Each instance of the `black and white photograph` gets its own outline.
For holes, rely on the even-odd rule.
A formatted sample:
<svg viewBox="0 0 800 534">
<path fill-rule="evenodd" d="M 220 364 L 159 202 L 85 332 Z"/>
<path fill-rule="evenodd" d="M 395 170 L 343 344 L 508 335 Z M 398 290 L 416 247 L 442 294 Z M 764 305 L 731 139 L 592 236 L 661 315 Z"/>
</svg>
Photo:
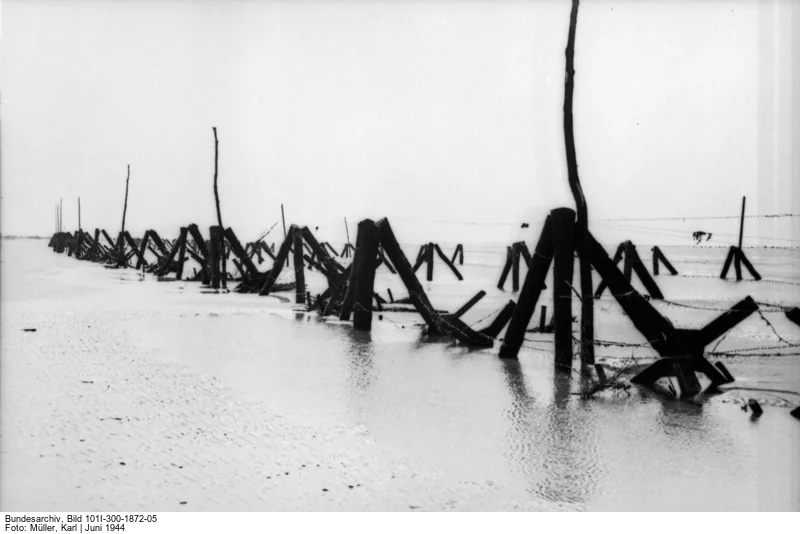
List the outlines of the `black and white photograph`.
<svg viewBox="0 0 800 534">
<path fill-rule="evenodd" d="M 169 532 L 224 529 L 213 512 L 799 512 L 800 493 L 800 0 L 0 0 L 0 502 L 4 531 Z M 525 529 L 552 529 L 526 520 Z M 738 521 L 725 515 L 725 531 Z"/>
</svg>

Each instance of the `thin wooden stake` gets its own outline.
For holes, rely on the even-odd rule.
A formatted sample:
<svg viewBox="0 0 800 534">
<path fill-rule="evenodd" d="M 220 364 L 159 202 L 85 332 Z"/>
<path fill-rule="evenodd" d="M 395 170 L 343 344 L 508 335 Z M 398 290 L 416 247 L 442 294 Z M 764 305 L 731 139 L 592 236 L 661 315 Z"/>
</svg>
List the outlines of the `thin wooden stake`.
<svg viewBox="0 0 800 534">
<path fill-rule="evenodd" d="M 222 222 L 219 196 L 218 191 L 218 144 L 217 131 L 216 127 L 212 127 L 214 137 L 215 149 L 214 172 L 214 189 L 218 226 L 220 234 L 219 239 L 220 248 L 221 274 L 222 285 L 223 289 L 227 288 L 226 263 L 227 263 L 224 248 L 224 238 L 222 234 L 224 227 Z"/>
<path fill-rule="evenodd" d="M 577 221 L 575 231 L 580 260 L 580 274 L 582 301 L 581 330 L 581 348 L 582 364 L 587 365 L 593 365 L 595 360 L 594 355 L 594 325 L 592 280 L 588 249 L 588 209 L 579 179 L 573 127 L 574 63 L 576 29 L 579 4 L 579 0 L 573 0 L 568 35 L 568 43 L 565 51 L 566 63 L 565 95 L 564 102 L 564 125 L 568 178 L 570 188 L 576 203 L 577 213 Z"/>
</svg>

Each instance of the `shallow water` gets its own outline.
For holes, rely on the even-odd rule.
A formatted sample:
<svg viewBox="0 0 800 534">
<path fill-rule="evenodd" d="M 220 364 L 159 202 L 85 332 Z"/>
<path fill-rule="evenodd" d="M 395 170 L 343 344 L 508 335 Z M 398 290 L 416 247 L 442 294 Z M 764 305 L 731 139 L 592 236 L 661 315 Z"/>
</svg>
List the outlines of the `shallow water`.
<svg viewBox="0 0 800 534">
<path fill-rule="evenodd" d="M 113 386 L 123 378 L 98 368 L 98 351 L 123 367 L 128 356 L 137 358 L 136 369 L 156 369 L 140 380 L 160 380 L 158 369 L 181 369 L 191 381 L 212 378 L 234 396 L 211 413 L 224 428 L 235 429 L 260 418 L 247 410 L 260 405 L 265 420 L 278 414 L 302 426 L 296 433 L 255 439 L 245 430 L 233 440 L 246 440 L 246 457 L 269 465 L 277 443 L 287 450 L 304 450 L 312 440 L 320 457 L 335 458 L 351 445 L 358 451 L 362 439 L 372 443 L 364 455 L 380 449 L 377 459 L 360 461 L 357 452 L 340 463 L 373 491 L 368 497 L 349 494 L 333 504 L 299 493 L 298 509 L 568 509 L 591 510 L 800 510 L 800 471 L 797 464 L 800 422 L 787 414 L 800 400 L 800 368 L 797 356 L 725 359 L 740 386 L 787 390 L 780 394 L 737 390 L 682 403 L 634 386 L 630 396 L 603 396 L 585 402 L 577 394 L 582 380 L 554 374 L 552 354 L 527 345 L 514 363 L 498 360 L 497 349 L 473 350 L 422 335 L 416 314 L 387 314 L 367 333 L 353 331 L 350 324 L 292 310 L 294 305 L 251 295 L 200 294 L 197 284 L 155 282 L 132 272 L 111 270 L 51 253 L 44 242 L 3 242 L 3 370 L 13 368 L 16 377 L 35 372 L 35 367 L 19 367 L 9 358 L 32 358 L 17 327 L 41 319 L 36 335 L 47 336 L 48 325 L 60 337 L 54 344 L 79 367 L 83 358 L 93 367 L 81 371 Z M 516 295 L 493 288 L 505 257 L 502 251 L 467 249 L 461 284 L 438 263 L 435 282 L 426 284 L 436 308 L 453 310 L 482 288 L 488 295 L 466 316 L 468 324 L 477 321 Z M 667 299 L 725 309 L 748 293 L 759 301 L 798 303 L 798 285 L 658 277 Z M 235 509 L 262 509 L 274 493 L 241 465 L 233 475 L 226 453 L 191 445 L 185 455 L 205 458 L 202 470 L 217 473 L 212 479 L 239 477 L 254 488 Z M 611 298 L 598 302 L 598 338 L 642 342 Z M 749 255 L 766 279 L 799 282 L 793 256 L 755 248 Z M 719 250 L 664 249 L 681 273 L 711 275 L 717 268 Z M 776 345 L 765 323 L 751 316 L 719 346 Z M 2 430 L 3 461 L 29 461 L 21 451 L 35 442 L 4 423 Z M 721 312 L 656 305 L 677 324 L 701 326 Z M 166 417 L 173 402 L 206 404 L 208 392 L 176 387 L 156 414 Z M 125 436 L 145 457 L 164 437 L 134 425 Z M 766 315 L 789 343 L 800 343 L 800 331 L 777 312 Z M 760 398 L 766 412 L 756 420 L 740 410 L 739 396 Z M 375 285 L 380 292 L 391 286 L 395 297 L 406 296 L 397 278 L 382 269 Z M 6 372 L 1 406 L 22 418 L 28 412 L 8 393 Z M 107 329 L 109 336 L 93 334 L 80 348 L 63 339 L 94 327 Z M 629 356 L 629 350 L 598 349 L 598 359 L 609 361 Z M 217 495 L 198 492 L 199 509 L 214 509 Z M 401 480 L 389 496 L 381 492 L 385 472 Z M 89 492 L 70 504 L 103 503 Z M 330 438 L 331 428 L 359 442 Z M 67 448 L 59 463 L 88 461 L 71 457 Z M 91 408 L 99 414 L 105 401 L 98 396 Z M 193 482 L 182 481 L 179 491 L 191 491 Z M 147 478 L 134 478 L 129 483 L 134 489 Z M 97 475 L 90 469 L 80 471 L 88 480 Z M 53 430 L 70 438 L 74 430 Z M 125 504 L 122 493 L 111 505 Z M 173 436 L 179 445 L 188 438 Z M 644 358 L 649 349 L 636 350 Z"/>
</svg>

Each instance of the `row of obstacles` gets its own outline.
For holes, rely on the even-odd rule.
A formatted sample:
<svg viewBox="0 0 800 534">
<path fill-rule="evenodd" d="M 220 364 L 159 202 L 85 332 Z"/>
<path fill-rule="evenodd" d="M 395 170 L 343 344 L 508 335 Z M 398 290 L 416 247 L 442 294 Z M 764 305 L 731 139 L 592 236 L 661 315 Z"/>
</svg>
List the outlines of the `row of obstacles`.
<svg viewBox="0 0 800 534">
<path fill-rule="evenodd" d="M 419 250 L 413 270 L 415 273 L 423 264 L 427 264 L 427 274 L 426 278 L 429 282 L 433 280 L 434 258 L 434 251 L 444 263 L 448 266 L 458 279 L 459 281 L 463 281 L 463 277 L 454 264 L 456 257 L 460 257 L 460 264 L 463 265 L 463 247 L 461 244 L 457 245 L 456 249 L 451 259 L 448 259 L 438 244 L 434 243 L 428 243 L 421 246 Z"/>
<path fill-rule="evenodd" d="M 589 232 L 582 236 L 576 229 L 574 210 L 560 207 L 547 216 L 533 256 L 521 242 L 509 248 L 511 254 L 523 257 L 529 266 L 517 302 L 508 301 L 489 327 L 476 331 L 465 324 L 460 318 L 486 294 L 482 290 L 454 313 L 435 310 L 415 273 L 423 261 L 432 262 L 434 250 L 453 267 L 459 250 L 449 260 L 433 242 L 423 246 L 413 267 L 401 250 L 388 219 L 360 221 L 351 265 L 345 268 L 334 257 L 332 247 L 319 243 L 308 228 L 291 225 L 284 241 L 276 250 L 260 241 L 242 246 L 232 229 L 210 226 L 210 239 L 205 242 L 196 225 L 182 226 L 178 240 L 163 240 L 154 230 L 148 230 L 138 243 L 125 231 L 114 242 L 104 230 L 96 230 L 94 238 L 83 231 L 55 233 L 49 244 L 57 252 L 66 252 L 80 259 L 105 262 L 113 266 L 132 266 L 129 261 L 136 259 L 135 267 L 163 276 L 173 273 L 181 280 L 186 260 L 193 259 L 201 266 L 191 279 L 213 285 L 220 278 L 219 259 L 230 255 L 241 275 L 238 291 L 264 295 L 289 288 L 277 286 L 277 281 L 291 253 L 294 259 L 296 302 L 303 303 L 325 315 L 335 314 L 345 321 L 351 319 L 356 330 L 371 330 L 374 300 L 379 310 L 386 302 L 374 290 L 375 272 L 383 263 L 399 275 L 408 291 L 408 301 L 426 322 L 428 334 L 449 336 L 466 345 L 489 348 L 508 324 L 499 356 L 516 359 L 552 263 L 553 267 L 553 308 L 552 329 L 554 333 L 556 368 L 570 371 L 573 360 L 572 310 L 574 258 L 580 240 L 586 240 L 589 262 L 636 327 L 660 355 L 660 359 L 634 377 L 633 382 L 651 386 L 661 377 L 676 377 L 683 396 L 695 395 L 700 388 L 696 373 L 705 373 L 714 387 L 734 380 L 721 363 L 713 364 L 704 357 L 705 347 L 758 309 L 757 305 L 749 296 L 700 330 L 677 329 L 631 286 L 631 275 L 635 272 L 647 288 L 649 276 L 632 244 L 628 242 L 619 245 L 613 261 Z M 306 266 L 316 269 L 326 277 L 329 287 L 314 299 L 305 291 L 304 270 Z M 262 274 L 253 261 L 261 252 L 273 259 L 273 267 Z M 674 269 L 659 250 L 654 249 L 654 262 L 661 262 L 674 274 Z M 800 311 L 795 308 L 786 314 L 792 320 L 800 324 Z M 157 258 L 149 263 L 145 256 L 147 249 Z M 656 291 L 648 287 L 651 297 L 656 298 Z M 625 258 L 623 272 L 617 265 Z"/>
</svg>

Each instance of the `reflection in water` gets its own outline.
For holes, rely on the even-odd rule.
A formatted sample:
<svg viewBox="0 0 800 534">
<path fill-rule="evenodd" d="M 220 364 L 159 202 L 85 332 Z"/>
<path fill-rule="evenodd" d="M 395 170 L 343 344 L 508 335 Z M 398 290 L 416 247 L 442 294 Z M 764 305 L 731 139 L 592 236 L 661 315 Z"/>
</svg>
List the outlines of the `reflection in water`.
<svg viewBox="0 0 800 534">
<path fill-rule="evenodd" d="M 571 378 L 569 374 L 553 373 L 553 402 L 542 406 L 529 396 L 519 361 L 502 361 L 506 384 L 511 394 L 511 405 L 506 412 L 510 423 L 509 434 L 507 438 L 507 454 L 517 470 L 524 474 L 527 481 L 529 493 L 551 502 L 580 504 L 587 502 L 594 490 L 601 471 L 599 455 L 596 448 L 596 430 L 590 407 L 583 405 L 577 412 L 571 404 Z"/>
<path fill-rule="evenodd" d="M 358 412 L 365 407 L 365 400 L 375 377 L 374 360 L 374 347 L 370 331 L 361 331 L 345 326 L 344 331 L 347 337 L 348 345 L 346 349 L 347 357 L 347 382 L 349 386 L 349 401 L 355 405 Z"/>
</svg>

